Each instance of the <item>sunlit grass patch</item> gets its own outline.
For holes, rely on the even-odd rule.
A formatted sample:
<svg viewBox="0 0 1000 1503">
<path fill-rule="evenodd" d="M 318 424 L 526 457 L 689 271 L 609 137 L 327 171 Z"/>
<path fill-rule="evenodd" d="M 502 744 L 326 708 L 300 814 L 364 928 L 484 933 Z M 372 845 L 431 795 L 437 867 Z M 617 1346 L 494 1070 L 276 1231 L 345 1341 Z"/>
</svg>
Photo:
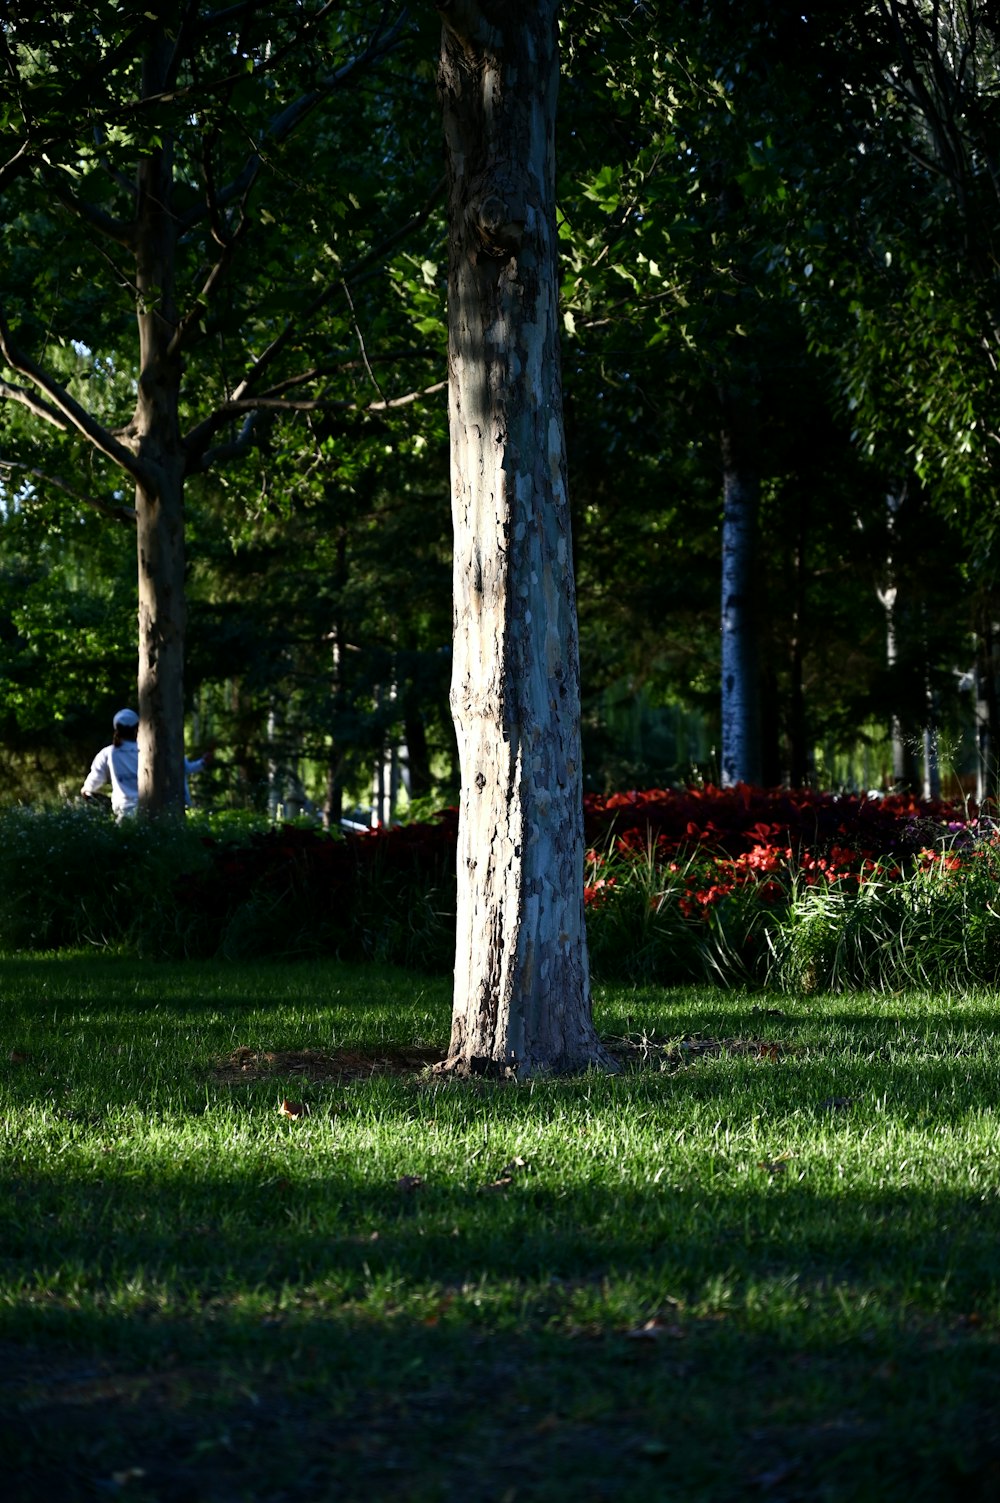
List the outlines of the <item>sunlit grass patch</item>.
<svg viewBox="0 0 1000 1503">
<path fill-rule="evenodd" d="M 456 1450 L 491 1471 L 483 1497 L 553 1497 L 555 1468 L 582 1497 L 654 1495 L 659 1469 L 670 1464 L 672 1497 L 739 1496 L 787 1468 L 804 1496 L 946 1496 L 965 1479 L 986 1487 L 996 1456 L 1000 1147 L 994 1099 L 998 1059 L 995 997 L 985 992 L 766 996 L 704 988 L 598 990 L 598 1028 L 626 1057 L 622 1074 L 515 1085 L 440 1080 L 426 1066 L 448 1040 L 448 987 L 395 970 L 327 965 L 235 967 L 22 957 L 1 966 L 0 1349 L 31 1369 L 2 1440 L 27 1496 L 49 1486 L 52 1455 L 65 1459 L 60 1496 L 83 1498 L 133 1465 L 125 1496 L 281 1497 L 290 1469 L 304 1468 L 314 1495 L 386 1496 L 407 1467 L 407 1497 L 465 1498 Z M 513 1432 L 519 1437 L 519 1477 L 505 1470 Z M 185 1436 L 205 1466 L 175 1459 Z"/>
</svg>

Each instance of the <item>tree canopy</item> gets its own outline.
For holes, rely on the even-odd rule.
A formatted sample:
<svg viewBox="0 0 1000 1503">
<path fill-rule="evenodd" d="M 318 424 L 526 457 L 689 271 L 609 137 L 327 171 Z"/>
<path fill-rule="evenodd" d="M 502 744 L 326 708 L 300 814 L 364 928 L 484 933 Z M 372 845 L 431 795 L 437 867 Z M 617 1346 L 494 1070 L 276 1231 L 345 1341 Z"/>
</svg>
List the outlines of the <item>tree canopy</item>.
<svg viewBox="0 0 1000 1503">
<path fill-rule="evenodd" d="M 9 795 L 72 789 L 164 627 L 137 634 L 135 514 L 162 494 L 164 455 L 176 469 L 183 671 L 167 721 L 223 744 L 209 796 L 264 804 L 282 767 L 331 818 L 367 791 L 385 744 L 406 744 L 416 794 L 450 798 L 457 777 L 447 707 L 450 619 L 446 428 L 443 155 L 435 86 L 437 23 L 432 12 L 371 4 L 207 7 L 193 2 L 161 8 L 92 4 L 85 23 L 35 11 L 0 23 L 0 199 L 0 739 Z M 956 735 L 971 724 L 972 696 L 956 687 L 975 664 L 988 688 L 994 632 L 997 29 L 989 8 L 972 0 L 860 0 L 847 6 L 737 4 L 636 6 L 630 10 L 564 4 L 557 160 L 566 433 L 580 617 L 586 784 L 717 777 L 721 750 L 719 606 L 726 412 L 738 407 L 742 462 L 757 487 L 752 609 L 763 782 L 891 779 L 890 727 L 914 741 L 928 720 Z M 155 366 L 172 396 L 162 416 L 143 415 L 143 375 Z M 154 223 L 153 169 L 170 188 L 169 233 Z M 170 278 L 160 278 L 140 247 L 164 231 Z M 884 598 L 895 590 L 898 655 L 888 662 Z M 892 532 L 886 495 L 909 497 Z"/>
</svg>

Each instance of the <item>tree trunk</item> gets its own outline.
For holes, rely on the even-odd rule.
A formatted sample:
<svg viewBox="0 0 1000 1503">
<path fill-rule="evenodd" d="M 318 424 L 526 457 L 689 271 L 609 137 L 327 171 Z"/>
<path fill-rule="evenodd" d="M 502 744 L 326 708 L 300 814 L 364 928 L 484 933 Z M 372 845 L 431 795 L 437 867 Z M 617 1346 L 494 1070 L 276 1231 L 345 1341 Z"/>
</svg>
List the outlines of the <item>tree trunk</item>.
<svg viewBox="0 0 1000 1503">
<path fill-rule="evenodd" d="M 887 521 L 888 549 L 886 563 L 886 587 L 878 590 L 878 597 L 885 613 L 886 657 L 891 696 L 890 732 L 893 761 L 893 787 L 898 790 L 915 791 L 921 780 L 916 755 L 916 740 L 911 703 L 910 685 L 906 682 L 912 668 L 909 654 L 903 654 L 902 645 L 904 612 L 900 600 L 896 561 L 899 548 L 900 512 L 906 498 L 906 486 L 887 495 Z"/>
<path fill-rule="evenodd" d="M 440 76 L 449 176 L 449 365 L 454 564 L 454 652 L 451 697 L 461 771 L 457 936 L 453 1025 L 446 1071 L 516 1076 L 613 1066 L 593 1027 L 583 907 L 583 838 L 578 649 L 559 363 L 554 190 L 554 135 L 558 69 L 556 1 L 476 4 L 445 1 Z"/>
<path fill-rule="evenodd" d="M 721 441 L 724 503 L 722 553 L 721 664 L 722 692 L 721 782 L 724 788 L 740 783 L 759 784 L 761 777 L 758 624 L 755 606 L 759 484 L 755 468 L 749 463 L 743 431 L 747 423 L 738 411 L 736 402 L 727 394 L 723 397 L 724 423 Z"/>
<path fill-rule="evenodd" d="M 998 722 L 995 651 L 995 631 L 991 603 L 988 598 L 981 612 L 978 632 L 975 637 L 976 649 L 974 677 L 977 766 L 977 800 L 981 806 L 987 799 L 996 803 L 998 792 L 997 726 Z"/>
<path fill-rule="evenodd" d="M 922 604 L 921 656 L 924 684 L 924 711 L 922 733 L 923 795 L 924 799 L 938 799 L 941 795 L 941 780 L 938 729 L 939 714 L 938 697 L 933 685 L 929 643 L 926 622 L 926 607 Z"/>
<path fill-rule="evenodd" d="M 140 808 L 146 813 L 184 813 L 183 679 L 185 612 L 183 479 L 184 455 L 179 426 L 181 362 L 171 346 L 177 327 L 175 299 L 175 224 L 171 213 L 172 155 L 168 140 L 138 162 L 135 232 L 137 309 L 140 363 L 137 402 L 131 430 L 136 452 L 153 482 L 136 488 L 139 652 L 138 694 L 140 765 Z M 165 85 L 174 46 L 164 27 L 158 26 L 150 43 L 143 76 L 144 98 L 154 97 Z"/>
<path fill-rule="evenodd" d="M 793 560 L 795 601 L 793 619 L 793 634 L 790 646 L 790 685 L 788 723 L 789 765 L 789 781 L 792 788 L 805 788 L 810 785 L 812 768 L 807 726 L 804 673 L 804 643 L 807 596 L 806 587 L 808 576 L 806 560 L 806 514 L 808 503 L 803 497 L 798 514 L 798 530 Z"/>
<path fill-rule="evenodd" d="M 412 800 L 421 799 L 430 794 L 433 784 L 426 728 L 416 693 L 411 691 L 407 696 L 405 707 L 404 732 L 406 747 L 408 784 L 407 793 Z"/>
<path fill-rule="evenodd" d="M 330 635 L 331 666 L 330 689 L 332 730 L 327 751 L 326 788 L 323 810 L 323 827 L 328 830 L 338 828 L 343 817 L 344 803 L 343 777 L 345 766 L 345 757 L 340 744 L 340 717 L 346 698 L 345 674 L 344 670 L 346 645 L 343 615 L 343 599 L 348 580 L 348 541 L 346 528 L 339 527 L 336 540 L 336 570 L 332 581 L 337 603 Z"/>
</svg>

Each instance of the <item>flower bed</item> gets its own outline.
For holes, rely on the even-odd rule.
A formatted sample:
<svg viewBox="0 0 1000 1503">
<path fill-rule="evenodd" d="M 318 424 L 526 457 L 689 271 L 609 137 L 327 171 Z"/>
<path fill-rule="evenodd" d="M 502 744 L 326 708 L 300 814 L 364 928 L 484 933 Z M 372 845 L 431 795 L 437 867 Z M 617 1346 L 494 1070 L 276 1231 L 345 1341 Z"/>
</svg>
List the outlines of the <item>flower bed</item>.
<svg viewBox="0 0 1000 1503">
<path fill-rule="evenodd" d="M 881 856 L 911 852 L 948 826 L 964 829 L 970 816 L 956 805 L 940 800 L 930 801 L 903 794 L 889 794 L 878 797 L 799 790 L 764 790 L 742 784 L 725 789 L 712 786 L 678 791 L 655 789 L 584 798 L 586 833 L 592 848 L 614 838 L 618 851 L 646 851 L 651 842 L 660 860 L 697 848 L 704 853 L 734 857 L 762 847 L 827 850 L 837 846 Z"/>
<path fill-rule="evenodd" d="M 730 789 L 654 790 L 586 799 L 588 848 L 585 895 L 598 969 L 625 952 L 621 926 L 611 923 L 615 907 L 629 906 L 631 927 L 645 932 L 629 963 L 637 980 L 685 980 L 703 971 L 725 980 L 803 986 L 871 983 L 881 977 L 878 961 L 891 955 L 892 974 L 918 980 L 944 967 L 953 978 L 992 982 L 998 977 L 992 901 L 1000 866 L 995 823 L 975 809 L 898 794 L 874 797 L 740 787 Z M 991 940 L 974 953 L 953 931 L 976 932 L 986 926 Z M 642 891 L 648 912 L 645 919 L 637 912 L 636 894 Z M 605 931 L 615 929 L 610 947 Z"/>
<path fill-rule="evenodd" d="M 890 951 L 898 980 L 907 944 L 947 955 L 951 971 L 989 980 L 995 975 L 992 939 L 973 958 L 955 948 L 949 925 L 972 933 L 991 924 L 991 895 L 998 862 L 991 825 L 984 835 L 975 811 L 894 794 L 878 798 L 740 787 L 729 789 L 649 790 L 585 799 L 587 847 L 584 894 L 594 975 L 670 984 L 706 975 L 725 982 L 800 986 L 869 984 Z M 457 810 L 449 809 L 423 823 L 334 838 L 314 829 L 282 827 L 238 840 L 208 840 L 208 870 L 178 888 L 179 902 L 197 917 L 202 943 L 229 953 L 307 950 L 377 957 L 441 970 L 451 966 L 454 935 Z M 928 914 L 938 926 L 929 938 Z"/>
<path fill-rule="evenodd" d="M 724 982 L 805 989 L 916 984 L 997 985 L 1000 980 L 1000 854 L 995 823 L 972 810 L 905 797 L 868 798 L 803 792 L 705 788 L 679 791 L 650 790 L 585 800 L 587 936 L 594 978 L 670 984 L 708 977 Z M 89 810 L 10 810 L 0 816 L 0 950 L 104 946 L 150 955 L 254 957 L 332 954 L 445 972 L 454 964 L 458 811 L 449 808 L 427 822 L 362 834 L 330 835 L 311 827 L 248 828 L 235 820 L 187 821 L 172 827 L 95 820 Z"/>
</svg>

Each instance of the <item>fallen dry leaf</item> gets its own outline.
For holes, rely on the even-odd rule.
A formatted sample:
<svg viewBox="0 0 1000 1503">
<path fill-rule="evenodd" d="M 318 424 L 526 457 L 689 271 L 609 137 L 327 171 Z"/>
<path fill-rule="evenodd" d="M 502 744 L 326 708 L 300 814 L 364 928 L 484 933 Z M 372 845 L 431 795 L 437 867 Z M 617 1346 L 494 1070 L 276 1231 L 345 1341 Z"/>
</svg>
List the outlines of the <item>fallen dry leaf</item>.
<svg viewBox="0 0 1000 1503">
<path fill-rule="evenodd" d="M 279 1109 L 280 1114 L 287 1117 L 297 1119 L 309 1114 L 309 1108 L 306 1103 L 293 1101 L 287 1099 L 283 1099 Z"/>
<path fill-rule="evenodd" d="M 30 1057 L 27 1053 L 15 1049 L 10 1049 L 8 1057 L 10 1063 L 19 1064 L 27 1063 Z"/>
<path fill-rule="evenodd" d="M 793 1158 L 793 1153 L 786 1151 L 772 1160 L 759 1161 L 758 1167 L 773 1176 L 780 1174 L 786 1171 L 788 1167 L 788 1161 Z"/>
<path fill-rule="evenodd" d="M 683 1328 L 675 1323 L 670 1324 L 654 1316 L 640 1326 L 625 1333 L 627 1338 L 638 1340 L 657 1340 L 663 1337 L 668 1337 L 676 1339 L 683 1337 Z"/>
<path fill-rule="evenodd" d="M 515 1156 L 504 1168 L 497 1179 L 483 1186 L 482 1189 L 491 1190 L 505 1188 L 511 1184 L 517 1174 L 529 1169 L 528 1162 L 519 1156 Z"/>
</svg>

